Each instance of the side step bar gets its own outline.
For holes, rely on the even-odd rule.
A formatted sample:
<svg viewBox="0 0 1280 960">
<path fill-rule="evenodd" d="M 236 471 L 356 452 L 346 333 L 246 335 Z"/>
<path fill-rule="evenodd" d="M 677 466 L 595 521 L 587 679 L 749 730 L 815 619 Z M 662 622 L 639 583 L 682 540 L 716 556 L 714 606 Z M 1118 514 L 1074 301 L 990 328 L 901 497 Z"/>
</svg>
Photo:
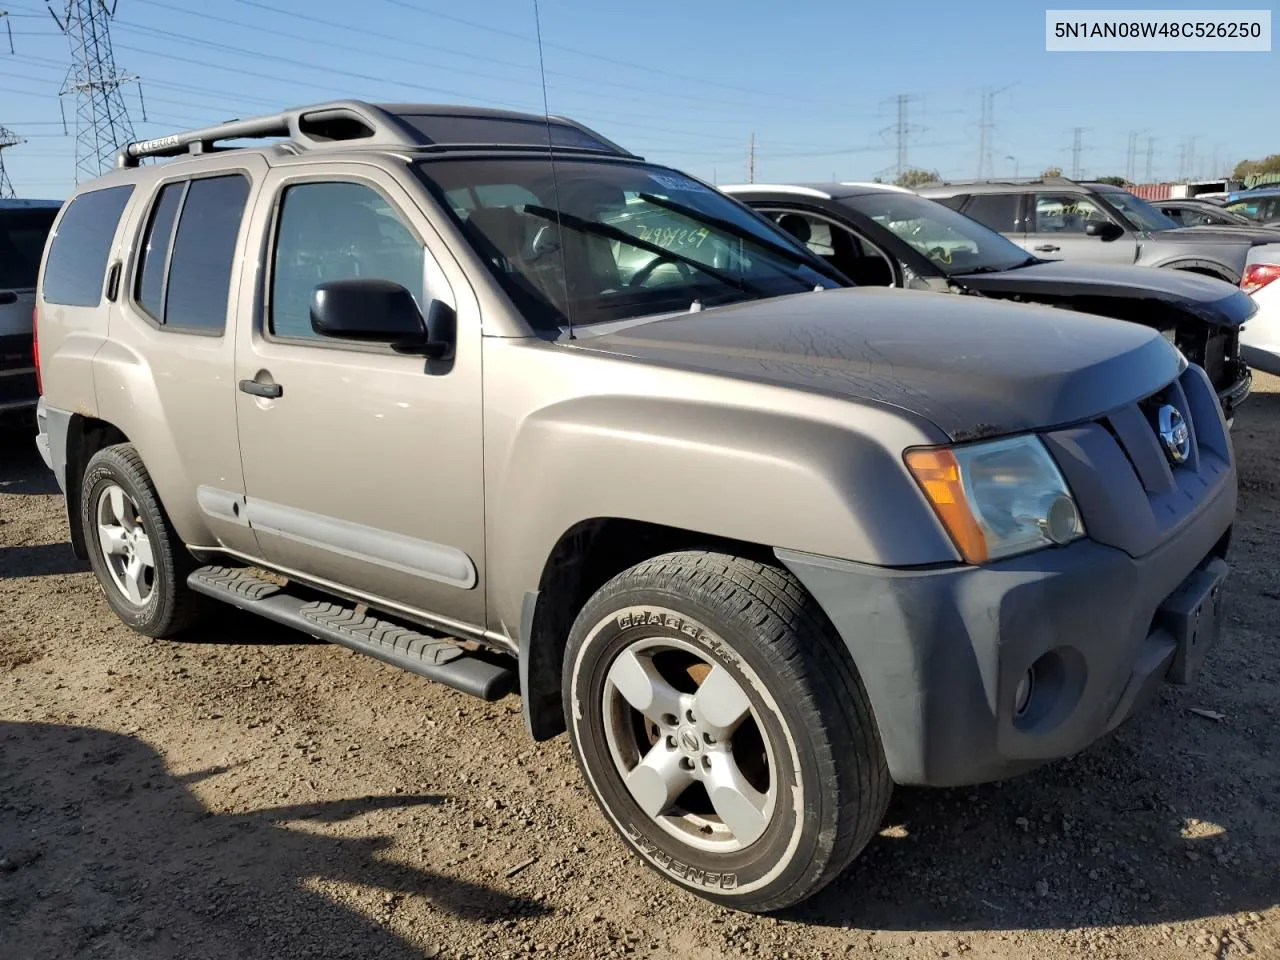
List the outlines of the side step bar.
<svg viewBox="0 0 1280 960">
<path fill-rule="evenodd" d="M 350 648 L 487 701 L 503 699 L 516 685 L 513 670 L 472 655 L 452 642 L 427 635 L 369 614 L 362 614 L 340 602 L 312 600 L 289 594 L 288 589 L 239 569 L 206 565 L 190 573 L 187 583 L 193 590 L 316 637 Z"/>
</svg>

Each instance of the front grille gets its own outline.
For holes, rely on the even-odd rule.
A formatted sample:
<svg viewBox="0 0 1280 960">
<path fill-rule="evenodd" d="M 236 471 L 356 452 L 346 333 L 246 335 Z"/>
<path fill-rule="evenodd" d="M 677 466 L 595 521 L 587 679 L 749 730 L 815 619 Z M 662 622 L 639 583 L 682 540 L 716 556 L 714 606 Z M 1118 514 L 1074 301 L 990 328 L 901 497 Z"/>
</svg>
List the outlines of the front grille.
<svg viewBox="0 0 1280 960">
<path fill-rule="evenodd" d="M 1232 459 L 1229 439 L 1215 390 L 1202 369 L 1190 365 L 1181 376 L 1162 390 L 1086 424 L 1046 434 L 1044 438 L 1056 458 L 1076 498 L 1089 536 L 1138 556 L 1145 554 L 1213 497 L 1230 476 Z M 1186 461 L 1174 463 L 1158 433 L 1159 409 L 1170 405 L 1183 417 L 1191 437 Z"/>
</svg>

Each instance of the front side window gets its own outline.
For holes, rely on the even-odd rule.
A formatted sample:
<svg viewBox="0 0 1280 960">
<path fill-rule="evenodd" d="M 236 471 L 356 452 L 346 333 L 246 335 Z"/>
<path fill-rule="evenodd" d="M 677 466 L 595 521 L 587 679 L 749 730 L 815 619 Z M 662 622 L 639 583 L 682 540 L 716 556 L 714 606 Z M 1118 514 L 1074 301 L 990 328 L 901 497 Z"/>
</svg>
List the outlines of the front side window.
<svg viewBox="0 0 1280 960">
<path fill-rule="evenodd" d="M 135 300 L 158 322 L 168 329 L 220 334 L 225 327 L 236 246 L 250 188 L 248 178 L 238 174 L 169 183 L 160 190 L 142 245 L 142 254 L 135 289 Z"/>
<path fill-rule="evenodd" d="M 695 301 L 708 307 L 741 300 L 764 298 L 842 284 L 824 263 L 789 236 L 723 195 L 673 170 L 641 164 L 559 157 L 553 171 L 546 157 L 517 157 L 469 160 L 429 160 L 418 165 L 424 182 L 445 208 L 531 325 L 540 330 L 555 330 L 568 320 L 580 325 L 689 309 Z"/>
<path fill-rule="evenodd" d="M 1040 194 L 1035 196 L 1034 219 L 1034 232 L 1046 234 L 1068 234 L 1085 235 L 1087 224 L 1092 221 L 1107 223 L 1112 221 L 1098 204 L 1086 196 L 1073 194 Z"/>
<path fill-rule="evenodd" d="M 945 275 L 1004 270 L 1023 264 L 1029 259 L 1026 252 L 1003 236 L 978 222 L 943 205 L 917 196 L 895 192 L 870 194 L 848 198 L 844 202 L 927 258 Z"/>
<path fill-rule="evenodd" d="M 424 288 L 425 248 L 387 201 L 371 187 L 353 182 L 318 182 L 293 185 L 284 191 L 278 216 L 271 286 L 269 329 L 276 336 L 288 338 L 318 338 L 310 323 L 310 305 L 314 290 L 320 283 L 362 277 L 393 281 L 406 288 L 425 311 Z"/>
<path fill-rule="evenodd" d="M 73 306 L 96 306 L 101 302 L 108 259 L 120 218 L 134 188 L 131 183 L 82 193 L 74 198 L 66 209 L 51 241 L 42 284 L 42 296 L 46 303 Z"/>
<path fill-rule="evenodd" d="M 36 286 L 39 264 L 47 238 L 57 213 L 57 207 L 47 208 L 0 209 L 0 290 L 32 289 Z"/>
</svg>

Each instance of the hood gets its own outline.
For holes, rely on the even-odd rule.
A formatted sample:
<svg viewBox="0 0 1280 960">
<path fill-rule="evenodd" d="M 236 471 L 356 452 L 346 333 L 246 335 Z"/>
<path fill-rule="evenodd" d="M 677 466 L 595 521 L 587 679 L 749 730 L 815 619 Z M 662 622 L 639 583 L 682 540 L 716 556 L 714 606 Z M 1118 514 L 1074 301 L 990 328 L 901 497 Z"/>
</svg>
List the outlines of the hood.
<svg viewBox="0 0 1280 960">
<path fill-rule="evenodd" d="M 1089 419 L 1160 390 L 1178 375 L 1186 363 L 1174 347 L 1154 331 L 1138 325 L 1055 308 L 883 288 L 843 288 L 750 302 L 639 322 L 608 334 L 581 327 L 574 348 L 900 408 L 928 420 L 955 441 L 1033 430 Z"/>
<path fill-rule="evenodd" d="M 1237 287 L 1215 278 L 1180 270 L 1118 265 L 1105 265 L 1075 260 L 1042 261 L 1025 267 L 990 273 L 951 276 L 951 280 L 977 292 L 1033 297 L 1079 297 L 1158 302 L 1216 326 L 1238 327 L 1256 313 L 1258 307 L 1252 298 Z"/>
<path fill-rule="evenodd" d="M 1261 225 L 1245 225 L 1201 225 L 1154 231 L 1147 235 L 1152 240 L 1184 243 L 1189 242 L 1211 242 L 1255 245 L 1259 244 L 1280 242 L 1280 230 L 1273 226 Z"/>
</svg>

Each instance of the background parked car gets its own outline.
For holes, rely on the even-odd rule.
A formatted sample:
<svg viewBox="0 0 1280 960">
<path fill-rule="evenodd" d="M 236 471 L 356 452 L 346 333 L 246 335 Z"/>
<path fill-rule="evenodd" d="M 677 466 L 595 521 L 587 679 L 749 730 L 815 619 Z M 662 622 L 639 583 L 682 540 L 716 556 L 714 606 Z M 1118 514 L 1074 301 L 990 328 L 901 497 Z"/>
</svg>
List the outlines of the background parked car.
<svg viewBox="0 0 1280 960">
<path fill-rule="evenodd" d="M 1031 253 L 1045 259 L 1077 259 L 1105 263 L 1174 268 L 1216 277 L 1238 285 L 1249 260 L 1280 264 L 1280 230 L 1256 226 L 1181 227 L 1147 202 L 1116 186 L 1058 178 L 1026 180 L 952 182 L 922 187 L 916 192 L 943 203 L 1000 232 Z"/>
<path fill-rule="evenodd" d="M 1264 224 L 1273 224 L 1280 228 L 1280 187 L 1267 187 L 1233 193 L 1228 199 L 1226 207 L 1227 211 L 1246 216 L 1253 221 Z"/>
<path fill-rule="evenodd" d="M 35 290 L 40 261 L 47 236 L 61 203 L 57 201 L 0 199 L 0 417 L 35 408 L 38 396 L 33 355 L 33 314 Z"/>
<path fill-rule="evenodd" d="M 1209 374 L 1228 418 L 1250 390 L 1251 375 L 1239 355 L 1239 327 L 1256 309 L 1243 291 L 1218 279 L 1128 266 L 1041 260 L 969 217 L 897 186 L 859 183 L 768 185 L 728 185 L 721 189 L 765 214 L 859 285 L 897 286 L 1035 302 L 1137 322 L 1160 329 Z"/>
<path fill-rule="evenodd" d="M 1243 214 L 1227 210 L 1221 203 L 1198 199 L 1170 199 L 1155 204 L 1156 208 L 1163 214 L 1182 226 L 1225 225 L 1238 225 L 1249 226 L 1258 222 Z"/>
</svg>

